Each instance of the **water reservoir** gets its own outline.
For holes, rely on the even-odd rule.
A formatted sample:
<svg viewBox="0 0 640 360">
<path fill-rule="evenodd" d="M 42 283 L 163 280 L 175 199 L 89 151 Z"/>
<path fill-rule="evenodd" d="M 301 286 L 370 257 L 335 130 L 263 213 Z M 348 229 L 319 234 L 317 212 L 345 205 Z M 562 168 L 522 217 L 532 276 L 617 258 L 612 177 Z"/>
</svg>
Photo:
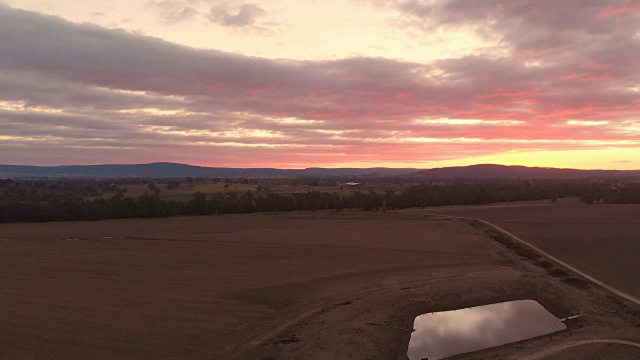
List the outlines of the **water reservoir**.
<svg viewBox="0 0 640 360">
<path fill-rule="evenodd" d="M 407 355 L 410 360 L 416 360 L 427 359 L 431 360 L 519 341 L 555 332 L 566 329 L 566 325 L 534 300 L 519 300 L 455 310 L 423 314 L 415 318 Z"/>
</svg>

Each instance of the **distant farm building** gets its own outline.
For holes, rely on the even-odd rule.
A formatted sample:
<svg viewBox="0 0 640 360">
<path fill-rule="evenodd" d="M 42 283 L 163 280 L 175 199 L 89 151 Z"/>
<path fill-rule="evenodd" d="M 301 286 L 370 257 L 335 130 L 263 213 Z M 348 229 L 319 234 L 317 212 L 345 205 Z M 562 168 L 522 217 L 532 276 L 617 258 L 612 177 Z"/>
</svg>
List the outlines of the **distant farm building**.
<svg viewBox="0 0 640 360">
<path fill-rule="evenodd" d="M 340 184 L 338 185 L 342 186 L 355 187 L 360 185 L 360 183 L 356 182 L 349 182 Z"/>
</svg>

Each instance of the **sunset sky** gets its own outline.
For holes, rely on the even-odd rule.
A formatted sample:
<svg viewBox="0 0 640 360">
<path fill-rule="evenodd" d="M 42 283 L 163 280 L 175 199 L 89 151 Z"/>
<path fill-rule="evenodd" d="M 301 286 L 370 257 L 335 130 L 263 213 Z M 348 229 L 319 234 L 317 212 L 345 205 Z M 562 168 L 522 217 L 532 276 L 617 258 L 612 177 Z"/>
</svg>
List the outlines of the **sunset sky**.
<svg viewBox="0 0 640 360">
<path fill-rule="evenodd" d="M 0 163 L 40 165 L 176 162 L 207 166 L 303 168 L 308 167 L 434 167 L 488 163 L 593 169 L 640 169 L 640 0 L 385 0 L 285 0 L 275 1 L 161 0 L 0 0 Z"/>
</svg>

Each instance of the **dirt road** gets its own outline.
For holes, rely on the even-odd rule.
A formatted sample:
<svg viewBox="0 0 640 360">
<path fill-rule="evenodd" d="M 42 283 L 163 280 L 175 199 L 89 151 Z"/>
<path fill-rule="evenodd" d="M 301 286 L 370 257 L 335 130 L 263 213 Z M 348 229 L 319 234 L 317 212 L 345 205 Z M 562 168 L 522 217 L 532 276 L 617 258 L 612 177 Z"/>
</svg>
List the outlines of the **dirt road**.
<svg viewBox="0 0 640 360">
<path fill-rule="evenodd" d="M 550 346 L 533 355 L 518 358 L 521 360 L 533 360 L 546 359 L 550 360 L 553 355 L 553 358 L 563 359 L 572 355 L 567 351 L 580 346 L 582 351 L 586 348 L 593 349 L 592 345 L 599 345 L 604 344 L 608 354 L 604 356 L 602 355 L 593 353 L 587 356 L 594 359 L 604 359 L 607 355 L 614 359 L 622 355 L 611 351 L 613 347 L 610 345 L 616 345 L 615 349 L 631 354 L 640 355 L 640 343 L 625 340 L 613 339 L 589 339 L 587 340 L 583 340 Z"/>
<path fill-rule="evenodd" d="M 576 199 L 560 199 L 556 205 L 546 202 L 525 202 L 477 206 L 437 207 L 408 210 L 414 213 L 449 215 L 459 217 L 479 219 L 490 222 L 594 279 L 623 293 L 628 298 L 637 301 L 640 297 L 640 283 L 637 279 L 640 272 L 640 211 L 640 205 L 608 205 L 602 204 L 588 205 L 582 204 Z"/>
</svg>

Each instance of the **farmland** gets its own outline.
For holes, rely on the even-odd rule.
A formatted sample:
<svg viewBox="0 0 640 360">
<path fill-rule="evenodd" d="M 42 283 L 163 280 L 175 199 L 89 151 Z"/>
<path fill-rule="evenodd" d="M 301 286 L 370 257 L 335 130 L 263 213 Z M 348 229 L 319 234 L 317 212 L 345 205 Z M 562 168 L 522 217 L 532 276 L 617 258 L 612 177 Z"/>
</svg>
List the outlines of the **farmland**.
<svg viewBox="0 0 640 360">
<path fill-rule="evenodd" d="M 621 205 L 601 204 L 585 205 L 574 199 L 561 199 L 556 205 L 549 202 L 525 202 L 474 207 L 454 207 L 432 208 L 417 211 L 422 212 L 443 214 L 480 219 L 488 221 L 539 247 L 550 254 L 592 276 L 635 297 L 640 297 L 640 283 L 637 278 L 640 273 L 640 205 L 629 204 Z"/>
<path fill-rule="evenodd" d="M 413 317 L 422 313 L 524 298 L 536 299 L 560 318 L 582 311 L 590 316 L 568 324 L 570 330 L 552 337 L 555 345 L 603 336 L 640 341 L 640 316 L 632 306 L 611 298 L 594 287 L 579 288 L 548 275 L 545 270 L 499 245 L 481 231 L 457 220 L 403 214 L 366 212 L 339 213 L 322 211 L 269 214 L 109 220 L 105 221 L 0 225 L 0 262 L 2 297 L 0 332 L 0 358 L 15 359 L 272 359 L 404 359 Z M 518 345 L 489 349 L 463 358 L 517 358 L 522 354 L 535 356 L 548 348 L 550 340 L 545 337 Z M 620 358 L 633 359 L 639 354 L 626 347 Z"/>
<path fill-rule="evenodd" d="M 295 180 L 287 179 L 283 180 L 271 179 L 249 180 L 217 181 L 205 179 L 201 181 L 181 181 L 177 187 L 171 185 L 172 181 L 164 179 L 155 186 L 160 190 L 159 194 L 162 199 L 169 200 L 176 196 L 187 196 L 191 198 L 194 193 L 199 192 L 210 194 L 217 193 L 224 193 L 231 191 L 242 193 L 249 191 L 259 194 L 288 194 L 313 191 L 350 195 L 355 191 L 375 191 L 382 192 L 389 190 L 400 192 L 409 187 L 416 184 L 416 182 L 386 181 L 373 182 L 365 181 L 361 185 L 352 187 L 340 184 L 334 180 L 330 181 Z M 127 188 L 126 197 L 135 197 L 151 192 L 147 183 L 120 185 L 121 189 Z M 113 193 L 105 193 L 102 197 L 107 198 L 113 195 Z"/>
</svg>

